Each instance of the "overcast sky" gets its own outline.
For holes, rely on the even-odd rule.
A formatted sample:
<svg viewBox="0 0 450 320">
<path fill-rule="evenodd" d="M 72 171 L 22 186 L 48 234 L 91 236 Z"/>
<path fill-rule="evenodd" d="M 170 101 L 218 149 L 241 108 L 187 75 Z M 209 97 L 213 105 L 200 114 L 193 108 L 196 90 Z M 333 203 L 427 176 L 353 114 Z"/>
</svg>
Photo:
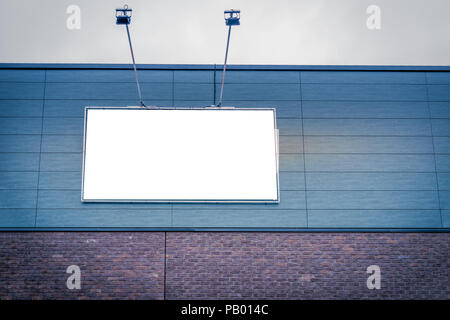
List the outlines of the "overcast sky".
<svg viewBox="0 0 450 320">
<path fill-rule="evenodd" d="M 121 7 L 126 3 L 134 10 L 130 29 L 138 64 L 222 64 L 226 41 L 226 28 L 223 17 L 223 10 L 233 8 L 241 10 L 241 25 L 232 28 L 229 64 L 349 65 L 450 65 L 450 0 L 232 0 L 130 0 L 124 1 L 94 0 L 0 0 L 2 15 L 0 22 L 0 62 L 28 63 L 32 62 L 55 63 L 130 63 L 130 57 L 125 27 L 115 25 L 115 7 Z M 370 5 L 377 5 L 381 10 L 380 29 L 369 30 L 366 23 L 370 15 L 366 11 Z M 80 29 L 69 30 L 66 22 L 70 15 L 66 11 L 71 4 L 80 7 Z"/>
</svg>

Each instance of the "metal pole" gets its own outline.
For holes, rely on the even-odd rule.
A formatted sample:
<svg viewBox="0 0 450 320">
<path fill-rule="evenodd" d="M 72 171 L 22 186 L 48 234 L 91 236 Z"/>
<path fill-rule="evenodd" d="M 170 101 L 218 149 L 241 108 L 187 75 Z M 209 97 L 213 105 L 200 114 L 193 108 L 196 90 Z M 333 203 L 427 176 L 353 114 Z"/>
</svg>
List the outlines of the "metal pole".
<svg viewBox="0 0 450 320">
<path fill-rule="evenodd" d="M 128 37 L 131 54 L 132 58 L 134 71 L 135 75 L 138 92 L 140 101 L 140 106 L 146 107 L 145 106 L 142 97 L 141 89 L 138 77 L 135 61 L 134 54 L 131 41 L 129 29 L 128 24 L 126 24 L 126 28 Z"/>
<path fill-rule="evenodd" d="M 217 106 L 220 107 L 222 106 L 223 91 L 224 87 L 224 82 L 226 70 L 227 60 L 229 46 L 231 30 L 232 25 L 229 25 L 228 35 L 227 42 L 225 58 L 224 66 L 223 70 L 221 86 L 219 102 Z"/>
</svg>

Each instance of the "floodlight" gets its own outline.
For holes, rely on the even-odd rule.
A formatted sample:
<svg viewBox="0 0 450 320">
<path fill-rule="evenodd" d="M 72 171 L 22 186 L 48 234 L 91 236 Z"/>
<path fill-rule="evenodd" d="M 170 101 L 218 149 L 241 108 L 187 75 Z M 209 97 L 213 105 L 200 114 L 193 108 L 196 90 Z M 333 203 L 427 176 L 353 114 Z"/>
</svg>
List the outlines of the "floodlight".
<svg viewBox="0 0 450 320">
<path fill-rule="evenodd" d="M 230 26 L 233 25 L 240 25 L 240 10 L 236 10 L 230 9 L 232 10 L 228 10 L 224 11 L 224 15 L 226 23 L 226 25 Z"/>
<path fill-rule="evenodd" d="M 129 9 L 127 5 L 125 5 L 124 8 L 120 8 L 116 9 L 116 24 L 121 25 L 125 24 L 126 25 L 130 24 L 131 20 L 132 13 L 132 9 Z"/>
</svg>

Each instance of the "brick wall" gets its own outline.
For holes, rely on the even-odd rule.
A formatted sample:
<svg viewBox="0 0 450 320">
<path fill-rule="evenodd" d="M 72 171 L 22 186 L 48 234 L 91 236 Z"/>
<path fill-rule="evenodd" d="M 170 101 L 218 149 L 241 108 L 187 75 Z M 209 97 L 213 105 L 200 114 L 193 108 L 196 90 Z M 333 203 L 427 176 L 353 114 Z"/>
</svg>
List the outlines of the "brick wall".
<svg viewBox="0 0 450 320">
<path fill-rule="evenodd" d="M 0 299 L 66 299 L 113 298 L 117 299 L 134 298 L 163 299 L 164 243 L 164 233 L 105 233 L 101 232 L 71 233 L 54 232 L 56 233 L 0 233 Z M 81 270 L 81 290 L 68 290 L 66 286 L 66 280 L 71 275 L 66 273 L 66 268 L 71 265 L 78 265 Z"/>
<path fill-rule="evenodd" d="M 123 299 L 128 298 L 143 299 L 258 299 L 358 299 L 362 298 L 389 299 L 450 299 L 450 233 L 249 233 L 129 232 L 1 232 L 0 237 L 0 299 Z M 381 290 L 368 290 L 366 286 L 366 267 L 373 264 L 379 265 L 381 269 Z M 73 263 L 81 268 L 81 290 L 67 290 L 66 285 L 66 268 Z"/>
</svg>

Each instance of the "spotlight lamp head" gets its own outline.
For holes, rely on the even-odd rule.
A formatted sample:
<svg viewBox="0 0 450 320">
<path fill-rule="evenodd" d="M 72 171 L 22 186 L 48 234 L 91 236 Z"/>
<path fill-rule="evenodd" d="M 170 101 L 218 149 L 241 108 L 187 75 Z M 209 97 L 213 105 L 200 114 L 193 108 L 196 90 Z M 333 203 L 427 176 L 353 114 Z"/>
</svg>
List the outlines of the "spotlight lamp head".
<svg viewBox="0 0 450 320">
<path fill-rule="evenodd" d="M 225 21 L 227 26 L 240 25 L 240 10 L 237 10 L 232 9 L 224 11 L 224 15 Z"/>
<path fill-rule="evenodd" d="M 131 20 L 132 13 L 132 9 L 129 9 L 127 4 L 123 6 L 125 7 L 116 9 L 116 24 L 119 25 L 126 25 L 130 24 Z"/>
</svg>

